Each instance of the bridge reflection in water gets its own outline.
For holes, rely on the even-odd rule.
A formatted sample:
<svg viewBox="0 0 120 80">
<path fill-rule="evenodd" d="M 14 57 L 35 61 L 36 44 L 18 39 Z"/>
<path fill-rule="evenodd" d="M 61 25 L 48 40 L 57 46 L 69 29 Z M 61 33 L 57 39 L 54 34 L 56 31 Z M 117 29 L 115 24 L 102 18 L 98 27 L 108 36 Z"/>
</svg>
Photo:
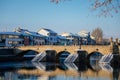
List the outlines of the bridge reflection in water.
<svg viewBox="0 0 120 80">
<path fill-rule="evenodd" d="M 120 77 L 120 66 L 118 65 L 111 66 L 108 64 L 99 64 L 96 62 L 88 64 L 86 63 L 63 63 L 57 64 L 53 63 L 49 63 L 41 62 L 43 63 L 37 62 L 23 62 L 19 63 L 13 62 L 2 62 L 4 63 L 0 63 L 0 80 L 16 80 L 20 79 L 24 80 L 29 79 L 34 80 L 38 79 L 37 80 L 68 80 L 99 80 L 120 80 L 119 75 Z"/>
</svg>

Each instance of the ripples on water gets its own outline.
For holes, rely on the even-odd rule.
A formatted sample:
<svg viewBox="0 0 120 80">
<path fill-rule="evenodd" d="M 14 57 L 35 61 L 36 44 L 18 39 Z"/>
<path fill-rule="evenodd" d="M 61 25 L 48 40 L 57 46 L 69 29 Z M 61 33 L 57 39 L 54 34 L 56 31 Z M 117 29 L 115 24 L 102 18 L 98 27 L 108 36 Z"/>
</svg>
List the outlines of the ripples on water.
<svg viewBox="0 0 120 80">
<path fill-rule="evenodd" d="M 96 64 L 94 60 L 93 63 L 88 64 L 86 63 L 78 63 L 80 64 L 76 63 L 77 64 L 71 63 L 60 63 L 62 64 L 48 63 L 32 62 L 28 61 L 30 62 L 0 62 L 0 80 L 120 80 L 119 76 L 120 70 L 119 66 L 111 66 L 108 64 Z"/>
</svg>

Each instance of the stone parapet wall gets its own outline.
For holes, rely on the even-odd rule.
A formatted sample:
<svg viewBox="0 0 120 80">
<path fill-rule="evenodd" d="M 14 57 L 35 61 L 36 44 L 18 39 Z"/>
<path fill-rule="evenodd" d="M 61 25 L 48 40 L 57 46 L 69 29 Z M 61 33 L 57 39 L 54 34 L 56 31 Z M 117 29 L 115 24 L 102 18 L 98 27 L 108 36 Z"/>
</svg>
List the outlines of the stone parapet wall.
<svg viewBox="0 0 120 80">
<path fill-rule="evenodd" d="M 45 45 L 41 46 L 26 46 L 18 47 L 18 49 L 23 50 L 34 50 L 39 52 L 43 52 L 45 50 L 50 49 L 58 51 L 56 52 L 58 53 L 62 51 L 66 50 L 71 53 L 75 53 L 73 52 L 75 51 L 80 48 L 78 47 L 80 46 L 56 46 L 48 45 Z M 89 53 L 93 52 L 97 50 L 99 51 L 97 52 L 100 52 L 104 54 L 109 54 L 111 51 L 111 46 L 107 45 L 108 46 L 104 45 L 82 45 L 81 48 L 83 50 L 85 50 Z M 119 47 L 120 47 L 120 46 L 119 45 Z"/>
</svg>

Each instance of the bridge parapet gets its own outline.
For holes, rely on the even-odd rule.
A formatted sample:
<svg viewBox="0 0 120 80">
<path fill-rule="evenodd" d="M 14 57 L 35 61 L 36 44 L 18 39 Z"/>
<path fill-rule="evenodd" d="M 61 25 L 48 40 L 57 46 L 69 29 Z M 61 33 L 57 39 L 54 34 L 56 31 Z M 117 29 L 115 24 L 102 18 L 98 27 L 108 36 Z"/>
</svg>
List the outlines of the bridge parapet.
<svg viewBox="0 0 120 80">
<path fill-rule="evenodd" d="M 71 53 L 74 53 L 75 50 L 79 49 L 79 46 L 54 46 L 48 45 L 44 45 L 42 46 L 23 46 L 18 48 L 18 49 L 25 50 L 34 50 L 40 52 L 42 52 L 48 49 L 56 50 L 57 54 L 58 53 L 62 51 L 66 50 Z M 89 54 L 92 52 L 96 51 L 97 49 L 99 53 L 100 52 L 104 54 L 109 54 L 111 52 L 110 47 L 112 46 L 108 45 L 82 45 L 81 48 L 82 50 L 86 50 L 88 53 Z"/>
</svg>

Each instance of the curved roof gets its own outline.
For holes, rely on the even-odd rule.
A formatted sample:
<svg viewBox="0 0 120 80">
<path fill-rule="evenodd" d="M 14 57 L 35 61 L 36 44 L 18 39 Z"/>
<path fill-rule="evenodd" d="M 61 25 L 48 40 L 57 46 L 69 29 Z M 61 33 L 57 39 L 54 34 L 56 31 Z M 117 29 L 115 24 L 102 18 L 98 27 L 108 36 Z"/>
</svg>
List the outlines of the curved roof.
<svg viewBox="0 0 120 80">
<path fill-rule="evenodd" d="M 65 32 L 60 35 L 62 36 L 76 36 L 72 33 Z"/>
<path fill-rule="evenodd" d="M 57 38 L 62 39 L 67 39 L 63 36 L 58 35 Z"/>
<path fill-rule="evenodd" d="M 84 30 L 79 32 L 78 31 L 78 35 L 80 35 L 82 37 L 87 37 L 89 34 L 90 33 Z"/>
<path fill-rule="evenodd" d="M 24 35 L 30 35 L 40 37 L 44 37 L 42 35 L 36 32 L 33 32 L 26 29 L 22 29 L 18 28 L 17 30 L 16 28 L 16 32 L 21 34 Z"/>
<path fill-rule="evenodd" d="M 3 34 L 8 35 L 18 35 L 18 36 L 22 34 L 15 32 L 0 32 L 0 34 L 1 34 L 5 35 Z"/>
<path fill-rule="evenodd" d="M 38 32 L 41 30 L 44 30 L 49 33 L 53 33 L 57 34 L 57 33 L 50 29 L 45 28 L 41 28 Z"/>
</svg>

